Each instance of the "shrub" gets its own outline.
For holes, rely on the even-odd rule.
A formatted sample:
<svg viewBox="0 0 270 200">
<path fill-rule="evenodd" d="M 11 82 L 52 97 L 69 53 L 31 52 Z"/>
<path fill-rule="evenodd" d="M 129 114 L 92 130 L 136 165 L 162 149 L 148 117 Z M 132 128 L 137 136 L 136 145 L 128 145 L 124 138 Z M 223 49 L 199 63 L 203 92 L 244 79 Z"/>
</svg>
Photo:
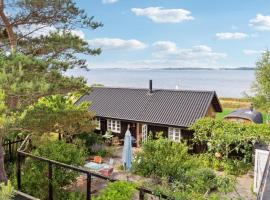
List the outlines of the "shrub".
<svg viewBox="0 0 270 200">
<path fill-rule="evenodd" d="M 242 124 L 234 122 L 221 120 L 216 120 L 209 118 L 205 118 L 197 121 L 191 128 L 194 132 L 194 142 L 198 143 L 207 144 L 208 155 L 204 158 L 208 158 L 210 163 L 217 169 L 224 170 L 230 173 L 234 174 L 238 174 L 245 173 L 249 168 L 252 161 L 252 153 L 255 143 L 266 143 L 270 141 L 270 126 L 266 124 L 261 125 L 255 124 Z M 216 155 L 219 155 L 219 159 L 216 158 Z"/>
<path fill-rule="evenodd" d="M 14 192 L 13 188 L 11 184 L 11 182 L 8 182 L 6 186 L 4 183 L 1 183 L 0 186 L 0 200 L 11 200 L 14 196 Z"/>
<path fill-rule="evenodd" d="M 22 186 L 24 190 L 27 193 L 39 198 L 44 199 L 48 198 L 48 164 L 45 162 L 43 162 L 29 158 L 27 158 L 24 167 L 23 165 L 22 182 Z M 75 145 L 66 143 L 63 141 L 54 141 L 42 145 L 32 152 L 34 155 L 44 157 L 53 160 L 72 165 L 79 166 L 83 165 L 85 158 L 85 153 L 82 149 Z M 67 199 L 65 193 L 69 193 L 63 188 L 73 182 L 78 174 L 75 172 L 59 167 L 53 166 L 53 184 L 55 199 Z"/>
<path fill-rule="evenodd" d="M 97 144 L 98 145 L 103 143 L 103 140 L 101 135 L 93 132 L 94 133 L 85 133 L 76 135 L 76 137 L 84 141 L 86 148 L 89 154 L 91 154 L 96 153 L 94 152 L 92 147 Z"/>
<path fill-rule="evenodd" d="M 143 151 L 138 153 L 133 164 L 133 171 L 138 174 L 145 176 L 153 176 L 157 178 L 160 185 L 153 186 L 156 194 L 158 195 L 161 193 L 179 200 L 205 200 L 204 194 L 213 190 L 220 190 L 226 192 L 224 188 L 226 184 L 232 184 L 230 180 L 223 177 L 218 177 L 213 170 L 208 167 L 210 164 L 209 160 L 202 156 L 192 155 L 188 154 L 188 146 L 182 143 L 172 142 L 164 138 L 158 138 L 160 139 L 147 141 L 143 146 Z"/>
<path fill-rule="evenodd" d="M 102 191 L 101 192 L 97 197 L 93 198 L 93 200 L 131 200 L 135 192 L 136 191 L 135 186 L 133 183 L 122 181 L 116 181 L 118 182 L 109 183 L 107 187 Z"/>
<path fill-rule="evenodd" d="M 160 138 L 156 140 L 150 140 L 143 144 L 143 150 L 137 154 L 133 163 L 133 171 L 140 175 L 147 176 L 154 175 L 160 177 L 167 177 L 171 176 L 176 180 L 186 180 L 185 171 L 192 169 L 196 169 L 200 164 L 196 158 L 188 154 L 188 147 L 184 144 L 180 143 L 172 142 L 164 138 Z"/>
</svg>

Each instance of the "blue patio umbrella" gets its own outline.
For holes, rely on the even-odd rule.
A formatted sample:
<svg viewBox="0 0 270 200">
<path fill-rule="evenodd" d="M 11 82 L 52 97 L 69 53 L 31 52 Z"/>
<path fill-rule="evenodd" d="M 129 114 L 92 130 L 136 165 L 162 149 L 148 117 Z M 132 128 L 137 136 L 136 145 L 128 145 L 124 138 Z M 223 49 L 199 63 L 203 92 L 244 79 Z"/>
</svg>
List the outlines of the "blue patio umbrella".
<svg viewBox="0 0 270 200">
<path fill-rule="evenodd" d="M 122 159 L 123 165 L 125 170 L 129 170 L 131 169 L 132 161 L 132 137 L 128 126 L 128 128 L 125 134 L 124 143 L 123 151 L 122 155 Z"/>
</svg>

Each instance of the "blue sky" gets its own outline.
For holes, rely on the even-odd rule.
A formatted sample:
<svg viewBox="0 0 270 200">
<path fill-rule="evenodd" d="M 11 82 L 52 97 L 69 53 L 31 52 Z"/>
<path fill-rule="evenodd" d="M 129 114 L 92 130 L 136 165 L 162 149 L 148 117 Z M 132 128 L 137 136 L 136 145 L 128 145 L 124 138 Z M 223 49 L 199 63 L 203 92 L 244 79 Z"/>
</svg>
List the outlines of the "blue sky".
<svg viewBox="0 0 270 200">
<path fill-rule="evenodd" d="M 77 0 L 78 4 L 86 10 L 89 15 L 94 15 L 96 20 L 101 21 L 105 26 L 96 30 L 83 30 L 83 37 L 88 40 L 90 45 L 94 47 L 101 47 L 103 50 L 102 55 L 95 57 L 87 57 L 88 62 L 90 67 L 97 68 L 117 67 L 132 68 L 136 68 L 149 67 L 153 68 L 168 67 L 206 67 L 214 68 L 221 67 L 253 67 L 256 61 L 259 57 L 262 51 L 269 47 L 270 39 L 270 0 Z"/>
</svg>

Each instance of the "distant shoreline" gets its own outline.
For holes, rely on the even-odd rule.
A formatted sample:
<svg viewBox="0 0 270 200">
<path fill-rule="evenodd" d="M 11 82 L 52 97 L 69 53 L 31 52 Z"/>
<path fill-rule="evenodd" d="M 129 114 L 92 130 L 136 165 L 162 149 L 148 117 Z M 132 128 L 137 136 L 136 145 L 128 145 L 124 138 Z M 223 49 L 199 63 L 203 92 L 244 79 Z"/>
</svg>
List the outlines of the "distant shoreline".
<svg viewBox="0 0 270 200">
<path fill-rule="evenodd" d="M 90 68 L 90 70 L 169 70 L 179 70 L 177 71 L 186 70 L 195 70 L 193 71 L 202 70 L 250 70 L 252 71 L 256 69 L 253 67 L 246 67 L 230 68 L 198 68 L 187 67 L 179 68 L 168 67 L 164 68 L 132 68 L 118 67 L 120 68 L 114 67 L 111 68 L 109 67 L 105 68 Z"/>
</svg>

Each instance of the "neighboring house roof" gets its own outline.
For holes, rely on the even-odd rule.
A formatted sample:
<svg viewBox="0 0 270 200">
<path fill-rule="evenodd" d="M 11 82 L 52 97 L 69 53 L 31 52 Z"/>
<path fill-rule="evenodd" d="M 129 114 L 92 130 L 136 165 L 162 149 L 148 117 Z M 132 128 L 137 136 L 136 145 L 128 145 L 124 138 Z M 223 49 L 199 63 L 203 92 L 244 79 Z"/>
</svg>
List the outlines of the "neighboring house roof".
<svg viewBox="0 0 270 200">
<path fill-rule="evenodd" d="M 94 111 L 98 117 L 102 117 L 150 123 L 176 126 L 183 127 L 188 127 L 198 119 L 205 117 L 208 109 L 211 104 L 216 112 L 222 112 L 222 109 L 216 94 L 214 91 L 203 91 L 181 90 L 164 90 L 166 89 L 155 90 L 151 93 L 146 89 L 120 88 L 94 87 L 90 93 L 82 96 L 76 103 L 77 104 L 86 101 L 92 102 L 89 110 Z"/>
<path fill-rule="evenodd" d="M 263 122 L 263 117 L 261 113 L 250 109 L 239 109 L 237 110 L 236 110 L 232 112 L 223 118 L 226 118 L 224 119 L 229 118 L 237 118 L 246 119 L 258 124 L 264 123 Z"/>
</svg>

